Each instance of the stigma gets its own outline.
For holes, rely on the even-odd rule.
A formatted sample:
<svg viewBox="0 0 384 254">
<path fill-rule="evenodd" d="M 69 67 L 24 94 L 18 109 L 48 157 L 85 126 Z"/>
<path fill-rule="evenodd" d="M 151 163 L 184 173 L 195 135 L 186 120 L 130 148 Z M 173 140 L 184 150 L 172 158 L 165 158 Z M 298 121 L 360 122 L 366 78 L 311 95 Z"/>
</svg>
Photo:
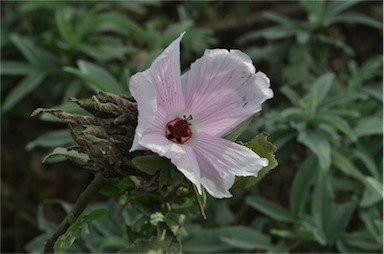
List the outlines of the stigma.
<svg viewBox="0 0 384 254">
<path fill-rule="evenodd" d="M 189 121 L 193 119 L 191 115 L 190 114 L 188 118 L 184 115 L 182 119 L 178 117 L 170 121 L 166 124 L 165 134 L 167 139 L 175 143 L 179 144 L 183 144 L 189 140 L 192 136 L 192 132 L 190 126 L 192 125 Z"/>
</svg>

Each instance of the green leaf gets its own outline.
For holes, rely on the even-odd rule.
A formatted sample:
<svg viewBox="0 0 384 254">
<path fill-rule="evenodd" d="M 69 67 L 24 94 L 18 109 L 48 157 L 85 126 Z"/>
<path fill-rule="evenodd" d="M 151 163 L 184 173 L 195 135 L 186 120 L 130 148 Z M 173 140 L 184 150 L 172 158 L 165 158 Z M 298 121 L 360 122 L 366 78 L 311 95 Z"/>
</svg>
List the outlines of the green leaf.
<svg viewBox="0 0 384 254">
<path fill-rule="evenodd" d="M 65 252 L 68 248 L 72 246 L 76 239 L 77 238 L 79 237 L 81 227 L 81 223 L 80 220 L 78 220 L 68 228 L 68 230 L 62 235 L 61 235 L 55 243 L 54 246 L 54 252 L 57 253 L 61 253 Z"/>
<path fill-rule="evenodd" d="M 315 80 L 310 89 L 309 96 L 308 94 L 307 101 L 307 111 L 310 116 L 314 116 L 317 109 L 320 104 L 323 100 L 327 94 L 332 84 L 335 77 L 336 76 L 332 73 L 326 73 L 321 76 L 317 79 Z"/>
<path fill-rule="evenodd" d="M 41 67 L 45 64 L 43 64 L 41 59 L 38 54 L 38 52 L 35 47 L 30 40 L 24 37 L 20 36 L 16 34 L 11 34 L 10 38 L 13 43 L 21 52 L 26 59 L 27 59 L 30 64 L 36 67 Z"/>
<path fill-rule="evenodd" d="M 250 141 L 243 145 L 247 147 L 257 154 L 262 158 L 268 159 L 268 166 L 261 169 L 256 177 L 237 177 L 234 184 L 231 188 L 248 188 L 253 185 L 260 181 L 268 172 L 277 167 L 278 163 L 274 155 L 275 150 L 276 152 L 276 147 L 272 143 L 268 141 L 268 135 L 266 132 L 262 132 Z"/>
<path fill-rule="evenodd" d="M 314 220 L 315 218 L 307 216 L 304 216 L 304 217 L 300 219 L 298 223 L 303 230 L 302 235 L 303 233 L 305 238 L 308 238 L 308 233 L 311 234 L 314 239 L 315 240 L 323 246 L 326 245 L 327 241 L 326 236 L 320 224 Z M 293 240 L 301 236 L 295 236 L 291 237 L 292 235 L 293 234 L 288 231 L 287 234 L 290 234 L 286 237 L 288 238 L 289 237 Z"/>
<path fill-rule="evenodd" d="M 374 207 L 370 207 L 370 208 L 361 209 L 359 215 L 364 224 L 371 236 L 371 237 L 375 239 L 377 243 L 381 246 L 383 246 L 383 222 L 382 213 L 379 208 Z"/>
<path fill-rule="evenodd" d="M 88 154 L 80 153 L 74 150 L 58 147 L 51 153 L 44 157 L 43 162 L 43 163 L 50 157 L 59 155 L 60 156 L 64 156 L 71 159 L 76 161 L 77 162 L 81 165 L 82 165 L 88 162 L 90 158 L 89 158 Z"/>
<path fill-rule="evenodd" d="M 336 16 L 337 17 L 332 18 L 331 23 L 333 24 L 342 23 L 346 23 L 359 24 L 363 25 L 370 26 L 377 29 L 382 29 L 382 23 L 368 16 L 359 13 L 353 12 L 349 12 L 344 14 Z"/>
<path fill-rule="evenodd" d="M 327 3 L 327 9 L 326 7 L 325 15 L 329 17 L 334 17 L 338 15 L 338 14 L 362 1 L 363 0 L 351 0 L 347 1 L 332 1 Z"/>
<path fill-rule="evenodd" d="M 162 169 L 167 169 L 172 165 L 169 159 L 156 155 L 151 155 L 147 156 L 138 156 L 133 159 L 132 158 L 132 163 L 141 171 L 145 172 L 146 174 L 153 175 Z"/>
<path fill-rule="evenodd" d="M 106 13 L 99 16 L 99 19 L 101 23 L 109 23 L 117 25 L 117 26 L 122 28 L 131 32 L 133 36 L 134 36 L 145 42 L 147 46 L 152 44 L 151 37 L 142 27 L 141 25 L 137 23 L 133 20 L 129 19 L 126 15 L 122 15 L 118 13 L 114 12 L 109 12 L 111 13 Z"/>
<path fill-rule="evenodd" d="M 372 177 L 368 176 L 367 175 L 366 180 L 367 186 L 371 188 L 372 190 L 376 191 L 377 194 L 381 195 L 382 198 L 383 196 L 383 184 L 379 182 L 379 181 Z"/>
<path fill-rule="evenodd" d="M 166 47 L 168 45 L 183 32 L 188 30 L 189 29 L 193 26 L 193 21 L 191 20 L 186 20 L 176 23 L 174 23 L 167 27 L 167 28 L 162 34 L 162 39 L 160 43 L 161 48 L 162 47 Z"/>
<path fill-rule="evenodd" d="M 326 170 L 330 168 L 331 162 L 331 147 L 327 139 L 323 133 L 319 131 L 315 130 L 310 130 L 304 131 L 304 130 L 299 133 L 297 140 L 301 143 L 308 147 L 317 157 L 321 168 Z"/>
<path fill-rule="evenodd" d="M 376 203 L 383 200 L 383 184 L 374 178 L 367 175 L 366 180 L 366 187 L 362 198 L 359 204 L 362 207 L 367 207 L 371 206 Z"/>
<path fill-rule="evenodd" d="M 51 236 L 44 233 L 36 237 L 32 240 L 28 242 L 25 246 L 26 251 L 29 253 L 43 253 L 44 249 L 44 245 L 47 240 L 47 239 Z"/>
<path fill-rule="evenodd" d="M 224 227 L 216 230 L 216 234 L 218 235 L 220 240 L 232 247 L 244 250 L 252 250 L 257 249 L 266 250 L 272 247 L 271 241 L 269 237 L 260 232 L 245 226 L 232 226 L 228 227 Z"/>
<path fill-rule="evenodd" d="M 63 39 L 67 41 L 71 46 L 75 46 L 78 42 L 78 40 L 77 36 L 73 30 L 70 23 L 69 19 L 69 15 L 72 10 L 68 8 L 60 8 L 56 10 L 55 14 L 56 26 L 58 29 Z"/>
<path fill-rule="evenodd" d="M 182 242 L 183 252 L 201 253 L 205 253 L 212 252 L 219 253 L 228 252 L 232 247 L 224 243 L 220 238 L 216 230 L 201 230 L 193 234 L 189 234 Z"/>
<path fill-rule="evenodd" d="M 91 221 L 103 216 L 108 213 L 108 209 L 104 208 L 98 208 L 93 210 L 87 214 L 81 216 L 81 218 L 83 221 L 84 222 L 91 222 Z"/>
<path fill-rule="evenodd" d="M 31 150 L 36 147 L 56 147 L 65 145 L 70 144 L 74 143 L 73 142 L 71 135 L 68 129 L 63 129 L 65 130 L 58 130 L 46 132 L 27 144 L 26 147 L 27 150 Z"/>
<path fill-rule="evenodd" d="M 128 247 L 121 250 L 117 253 L 147 253 L 153 254 L 176 253 L 181 253 L 181 246 L 177 239 L 168 231 L 165 229 L 161 229 L 163 230 L 158 230 L 158 235 L 147 239 L 138 239 L 132 244 Z"/>
<path fill-rule="evenodd" d="M 352 200 L 345 202 L 341 204 L 335 204 L 333 207 L 332 216 L 327 218 L 327 221 L 325 230 L 324 230 L 327 237 L 328 243 L 332 244 L 342 235 L 351 219 L 356 207 L 357 201 L 356 199 L 352 199 Z"/>
<path fill-rule="evenodd" d="M 342 238 L 338 242 L 338 248 L 341 247 L 341 249 L 339 249 L 340 253 L 380 253 L 382 249 L 382 245 L 377 243 L 369 234 L 369 233 L 365 231 L 360 230 L 350 233 L 343 234 Z"/>
<path fill-rule="evenodd" d="M 91 89 L 92 89 L 96 92 L 101 91 L 108 92 L 116 94 L 123 94 L 126 92 L 121 85 L 117 81 L 108 71 L 101 67 L 91 63 L 85 61 L 79 60 L 78 65 L 80 70 L 75 69 L 71 67 L 64 67 L 64 70 L 77 76 L 85 80 Z"/>
<path fill-rule="evenodd" d="M 169 212 L 171 213 L 167 213 L 164 217 L 164 221 L 170 230 L 174 235 L 176 237 L 178 236 L 182 226 L 184 223 L 186 219 L 186 217 L 184 214 L 180 214 Z"/>
<path fill-rule="evenodd" d="M 324 172 L 320 170 L 317 180 L 313 194 L 311 205 L 311 213 L 315 224 L 321 228 L 321 231 L 325 233 L 329 221 L 332 217 L 333 211 L 333 199 L 334 199 L 332 186 L 331 186 L 328 175 Z M 320 243 L 324 244 L 322 238 L 323 237 L 319 238 Z"/>
<path fill-rule="evenodd" d="M 36 69 L 31 65 L 25 62 L 7 61 L 2 61 L 1 65 L 0 74 L 3 75 L 25 75 L 32 74 L 36 72 Z"/>
<path fill-rule="evenodd" d="M 364 164 L 366 168 L 374 178 L 378 179 L 382 178 L 380 176 L 380 171 L 377 164 L 376 166 L 376 163 L 374 157 L 375 155 L 370 153 L 369 150 L 370 149 L 365 148 L 367 147 L 361 146 L 354 150 L 354 158 L 358 159 Z"/>
<path fill-rule="evenodd" d="M 23 98 L 41 84 L 41 82 L 45 79 L 46 75 L 46 73 L 42 72 L 37 72 L 32 74 L 31 74 L 26 77 L 11 90 L 6 97 L 3 103 L 2 107 L 2 111 L 5 112 L 9 110 Z"/>
<path fill-rule="evenodd" d="M 336 150 L 332 150 L 332 162 L 334 166 L 347 175 L 358 180 L 364 184 L 366 180 L 364 174 L 361 173 L 358 168 L 356 168 L 354 164 L 348 159 L 343 155 Z"/>
<path fill-rule="evenodd" d="M 75 218 L 70 216 L 71 220 L 75 220 L 72 225 L 68 228 L 66 232 L 58 238 L 54 245 L 54 249 L 55 253 L 60 253 L 65 252 L 68 248 L 72 246 L 74 242 L 80 235 L 80 231 L 83 223 L 88 223 L 106 214 L 108 210 L 104 208 L 98 208 L 100 209 L 95 209 L 90 212 L 87 214 L 82 215 L 75 219 Z"/>
<path fill-rule="evenodd" d="M 311 155 L 302 163 L 295 174 L 295 177 L 291 186 L 289 198 L 290 198 L 290 205 L 292 213 L 296 216 L 300 216 L 303 212 L 304 206 L 307 202 L 307 198 L 309 191 L 310 187 L 313 183 L 313 182 L 317 175 L 318 169 L 317 161 L 315 155 Z"/>
<path fill-rule="evenodd" d="M 214 208 L 215 212 L 215 216 L 213 216 L 214 220 L 218 225 L 225 226 L 234 224 L 236 222 L 236 218 L 234 213 L 229 206 L 229 204 L 225 202 L 218 202 L 215 206 Z"/>
<path fill-rule="evenodd" d="M 260 232 L 245 226 L 230 226 L 214 229 L 204 229 L 200 228 L 196 230 L 187 230 L 189 233 L 183 241 L 183 252 L 204 253 L 212 252 L 219 253 L 228 252 L 231 250 L 241 249 L 246 250 L 260 249 L 264 250 L 272 248 L 269 237 Z"/>
<path fill-rule="evenodd" d="M 254 196 L 248 196 L 246 199 L 246 203 L 250 205 L 252 207 L 270 217 L 276 220 L 284 222 L 292 222 L 294 221 L 294 217 L 286 210 L 280 206 L 267 200 L 260 197 Z"/>
<path fill-rule="evenodd" d="M 382 135 L 383 131 L 383 122 L 382 118 L 374 116 L 370 117 L 364 117 L 364 118 L 360 120 L 358 124 L 354 130 L 356 134 L 358 137 L 374 135 Z"/>
<path fill-rule="evenodd" d="M 314 121 L 318 122 L 322 122 L 335 128 L 347 135 L 352 141 L 356 141 L 357 139 L 355 132 L 353 131 L 347 121 L 340 117 L 332 114 L 332 111 L 328 112 L 319 114 L 316 114 Z"/>
<path fill-rule="evenodd" d="M 287 85 L 284 85 L 280 90 L 289 100 L 293 105 L 297 106 L 299 102 L 301 99 L 297 92 L 292 89 Z"/>
<path fill-rule="evenodd" d="M 79 60 L 78 63 L 79 68 L 81 72 L 93 78 L 95 78 L 99 80 L 98 84 L 103 84 L 107 90 L 103 90 L 106 92 L 109 92 L 117 94 L 124 94 L 125 92 L 121 85 L 108 71 L 101 67 L 91 63 L 85 61 Z"/>
</svg>

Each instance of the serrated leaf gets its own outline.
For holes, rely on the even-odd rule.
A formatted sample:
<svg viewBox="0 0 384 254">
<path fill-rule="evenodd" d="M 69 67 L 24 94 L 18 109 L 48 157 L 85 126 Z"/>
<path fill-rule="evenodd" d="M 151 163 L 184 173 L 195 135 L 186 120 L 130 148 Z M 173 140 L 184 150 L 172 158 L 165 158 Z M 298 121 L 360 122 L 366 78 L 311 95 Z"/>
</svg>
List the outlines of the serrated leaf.
<svg viewBox="0 0 384 254">
<path fill-rule="evenodd" d="M 162 169 L 167 169 L 172 165 L 169 159 L 156 155 L 151 155 L 147 156 L 138 156 L 133 159 L 132 160 L 133 165 L 134 164 L 136 168 L 150 175 L 153 175 Z"/>
<path fill-rule="evenodd" d="M 256 177 L 237 177 L 234 184 L 231 188 L 248 188 L 253 185 L 260 181 L 268 172 L 277 167 L 278 163 L 274 155 L 275 150 L 276 152 L 276 147 L 272 143 L 268 141 L 268 135 L 266 132 L 262 132 L 250 141 L 243 145 L 247 147 L 257 154 L 262 158 L 268 159 L 268 166 L 261 169 Z"/>
<path fill-rule="evenodd" d="M 80 153 L 74 150 L 69 150 L 65 148 L 57 147 L 59 148 L 54 149 L 54 151 L 43 158 L 43 163 L 49 158 L 53 156 L 57 156 L 58 155 L 73 159 L 78 162 L 78 163 L 83 164 L 87 163 L 89 160 L 90 159 L 88 154 Z"/>
</svg>

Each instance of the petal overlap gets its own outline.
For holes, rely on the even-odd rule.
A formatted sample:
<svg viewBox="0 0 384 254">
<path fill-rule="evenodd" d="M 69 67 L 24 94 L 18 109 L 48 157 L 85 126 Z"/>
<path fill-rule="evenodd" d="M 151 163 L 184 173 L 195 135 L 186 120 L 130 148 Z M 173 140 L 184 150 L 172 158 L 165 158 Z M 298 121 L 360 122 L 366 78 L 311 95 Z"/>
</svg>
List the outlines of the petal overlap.
<svg viewBox="0 0 384 254">
<path fill-rule="evenodd" d="M 232 50 L 216 49 L 214 50 L 206 50 L 203 56 L 191 65 L 191 69 L 183 77 L 183 90 L 186 101 L 186 107 L 191 111 L 194 118 L 199 125 L 199 129 L 208 134 L 216 136 L 222 136 L 261 109 L 261 104 L 266 100 L 272 97 L 273 93 L 269 86 L 269 80 L 263 73 L 259 72 L 255 73 L 255 69 L 250 58 L 245 54 L 238 50 Z"/>
</svg>

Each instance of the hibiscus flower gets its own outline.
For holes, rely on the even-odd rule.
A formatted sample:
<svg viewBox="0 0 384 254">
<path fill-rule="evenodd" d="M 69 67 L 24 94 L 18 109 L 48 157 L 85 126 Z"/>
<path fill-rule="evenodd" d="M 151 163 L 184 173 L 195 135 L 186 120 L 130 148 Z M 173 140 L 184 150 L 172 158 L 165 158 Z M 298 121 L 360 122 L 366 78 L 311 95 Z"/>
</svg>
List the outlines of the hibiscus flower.
<svg viewBox="0 0 384 254">
<path fill-rule="evenodd" d="M 189 71 L 181 76 L 180 69 L 180 42 L 184 34 L 183 32 L 179 37 L 168 46 L 152 64 L 150 68 L 131 77 L 129 87 L 132 95 L 137 102 L 138 112 L 138 122 L 131 150 L 149 150 L 169 159 L 197 188 L 200 194 L 202 185 L 209 194 L 217 198 L 231 197 L 229 190 L 233 184 L 236 176 L 256 176 L 259 170 L 268 165 L 268 160 L 258 155 L 246 147 L 222 138 L 227 134 L 261 109 L 261 104 L 266 100 L 273 97 L 269 79 L 264 73 L 256 71 L 249 56 L 238 50 L 213 49 L 205 51 L 203 56 L 192 64 Z"/>
</svg>

